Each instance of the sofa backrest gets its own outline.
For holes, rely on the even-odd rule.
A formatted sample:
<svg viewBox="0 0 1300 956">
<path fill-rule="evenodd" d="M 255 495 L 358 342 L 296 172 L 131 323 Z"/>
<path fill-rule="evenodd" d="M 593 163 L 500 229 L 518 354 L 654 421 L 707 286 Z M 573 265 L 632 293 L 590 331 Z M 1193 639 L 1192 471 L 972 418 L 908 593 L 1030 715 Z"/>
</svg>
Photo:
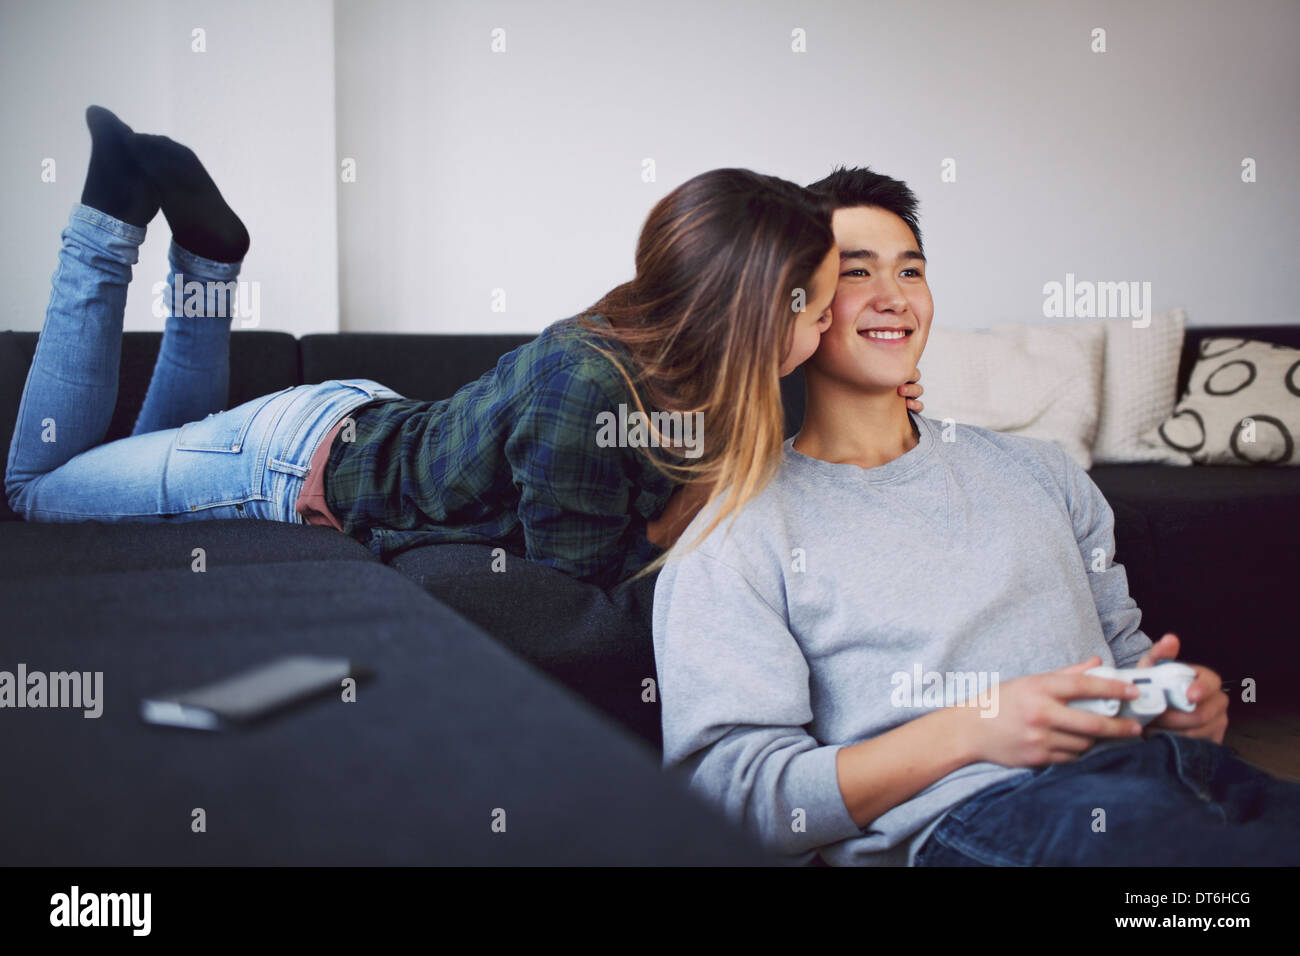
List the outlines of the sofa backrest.
<svg viewBox="0 0 1300 956">
<path fill-rule="evenodd" d="M 373 379 L 409 398 L 428 401 L 446 398 L 494 367 L 501 356 L 536 337 L 527 334 L 462 335 L 358 333 L 309 334 L 300 340 L 302 382 L 319 382 L 334 379 L 360 377 Z"/>
<path fill-rule="evenodd" d="M 363 377 L 373 379 L 412 399 L 433 400 L 445 398 L 494 367 L 500 356 L 536 337 L 528 334 L 457 335 L 360 333 L 312 334 L 299 339 L 288 333 L 253 330 L 232 330 L 229 408 L 292 385 L 338 378 Z M 144 400 L 161 342 L 162 332 L 126 332 L 123 337 L 119 376 L 119 397 L 105 442 L 128 436 Z M 22 393 L 38 339 L 37 332 L 0 332 L 0 479 Z M 1213 336 L 1244 337 L 1300 348 L 1300 325 L 1188 328 L 1177 390 L 1183 392 L 1201 340 Z M 802 422 L 805 396 L 802 368 L 780 380 L 786 420 L 785 437 L 795 434 Z M 14 515 L 0 494 L 0 520 L 13 520 Z"/>
</svg>

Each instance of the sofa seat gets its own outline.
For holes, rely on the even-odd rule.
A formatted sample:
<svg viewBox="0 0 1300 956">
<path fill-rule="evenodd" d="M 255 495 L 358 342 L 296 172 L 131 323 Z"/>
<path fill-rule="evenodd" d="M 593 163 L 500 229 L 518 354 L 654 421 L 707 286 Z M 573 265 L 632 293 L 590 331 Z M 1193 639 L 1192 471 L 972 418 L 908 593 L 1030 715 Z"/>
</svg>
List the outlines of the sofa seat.
<svg viewBox="0 0 1300 956">
<path fill-rule="evenodd" d="M 234 521 L 183 525 L 77 525 L 4 528 L 0 542 L 6 561 L 0 593 L 7 614 L 0 640 L 0 670 L 103 672 L 102 716 L 88 719 L 80 709 L 6 708 L 0 750 L 21 775 L 0 791 L 0 844 L 10 865 L 561 864 L 736 865 L 768 862 L 752 843 L 689 793 L 679 775 L 665 773 L 643 742 L 555 683 L 407 578 L 331 529 Z M 214 734 L 152 726 L 138 717 L 142 697 L 210 682 L 286 653 L 348 657 L 375 671 L 350 704 L 330 696 L 246 731 Z M 197 540 L 207 551 L 206 571 L 191 570 L 188 548 Z M 196 807 L 205 814 L 206 833 L 190 830 Z M 497 808 L 505 812 L 505 832 L 491 828 Z"/>
<path fill-rule="evenodd" d="M 478 544 L 445 544 L 414 548 L 393 557 L 391 567 L 415 581 L 440 601 L 490 633 L 508 649 L 630 729 L 657 754 L 662 751 L 662 727 L 651 628 L 655 575 L 606 590 L 578 581 L 558 570 L 508 555 L 504 571 L 493 571 L 492 547 Z"/>
</svg>

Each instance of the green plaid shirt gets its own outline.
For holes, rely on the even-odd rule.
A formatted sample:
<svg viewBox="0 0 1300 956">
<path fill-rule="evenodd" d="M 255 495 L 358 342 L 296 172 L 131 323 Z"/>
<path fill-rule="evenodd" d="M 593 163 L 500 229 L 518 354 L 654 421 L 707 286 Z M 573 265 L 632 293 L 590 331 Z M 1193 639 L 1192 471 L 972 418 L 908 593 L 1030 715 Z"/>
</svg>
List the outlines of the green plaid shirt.
<svg viewBox="0 0 1300 956">
<path fill-rule="evenodd" d="M 346 531 L 383 559 L 418 545 L 455 542 L 487 543 L 606 588 L 619 582 L 662 552 L 645 537 L 646 521 L 660 515 L 676 485 L 646 459 L 647 448 L 599 446 L 596 440 L 598 412 L 637 408 L 618 370 L 586 344 L 594 336 L 576 325 L 576 316 L 552 324 L 533 340 L 502 356 L 495 368 L 442 401 L 388 400 L 364 406 L 350 415 L 356 423 L 355 441 L 332 443 L 325 479 L 327 505 Z M 614 346 L 631 375 L 626 352 Z"/>
</svg>

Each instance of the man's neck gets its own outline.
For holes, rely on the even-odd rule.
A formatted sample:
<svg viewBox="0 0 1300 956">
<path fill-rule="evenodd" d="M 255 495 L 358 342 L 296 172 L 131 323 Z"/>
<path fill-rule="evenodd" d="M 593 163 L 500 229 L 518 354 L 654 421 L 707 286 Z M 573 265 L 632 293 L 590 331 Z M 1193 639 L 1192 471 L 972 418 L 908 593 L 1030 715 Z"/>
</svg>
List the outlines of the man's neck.
<svg viewBox="0 0 1300 956">
<path fill-rule="evenodd" d="M 885 392 L 864 392 L 840 382 L 815 377 L 810 374 L 807 378 L 806 412 L 803 424 L 793 443 L 795 449 L 804 455 L 834 463 L 853 464 L 865 468 L 879 467 L 903 455 L 919 443 L 906 407 L 906 400 L 895 391 Z"/>
</svg>

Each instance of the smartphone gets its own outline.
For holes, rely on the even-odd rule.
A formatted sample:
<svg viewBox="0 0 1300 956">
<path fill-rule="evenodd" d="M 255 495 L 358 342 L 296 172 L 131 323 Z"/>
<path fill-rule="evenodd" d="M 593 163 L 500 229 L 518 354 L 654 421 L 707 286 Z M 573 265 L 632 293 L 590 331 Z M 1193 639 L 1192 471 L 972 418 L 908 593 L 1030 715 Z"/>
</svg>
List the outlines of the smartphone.
<svg viewBox="0 0 1300 956">
<path fill-rule="evenodd" d="M 232 729 L 249 725 L 265 717 L 329 692 L 341 693 L 343 679 L 351 677 L 359 682 L 371 676 L 368 670 L 347 659 L 310 656 L 287 656 L 194 689 L 150 697 L 141 701 L 141 718 L 151 724 L 206 730 Z"/>
</svg>

